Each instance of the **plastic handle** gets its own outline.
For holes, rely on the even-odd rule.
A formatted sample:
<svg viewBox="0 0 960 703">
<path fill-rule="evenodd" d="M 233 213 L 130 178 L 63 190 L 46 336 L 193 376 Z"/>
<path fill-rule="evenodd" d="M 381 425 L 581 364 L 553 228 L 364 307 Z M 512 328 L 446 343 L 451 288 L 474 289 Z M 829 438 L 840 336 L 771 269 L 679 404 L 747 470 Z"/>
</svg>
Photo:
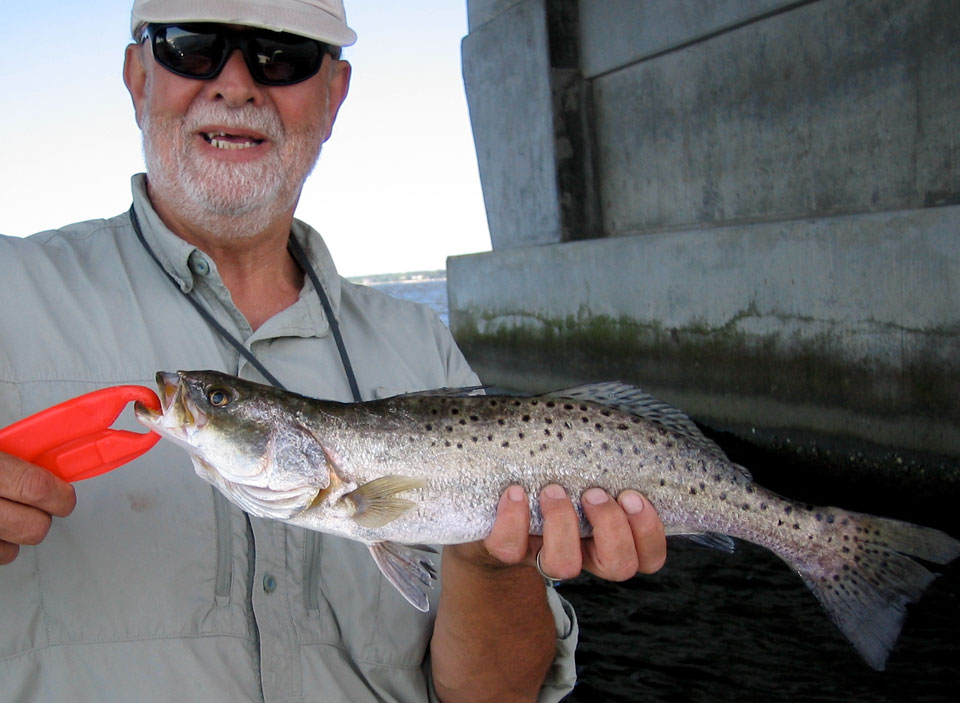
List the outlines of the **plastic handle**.
<svg viewBox="0 0 960 703">
<path fill-rule="evenodd" d="M 157 395 L 145 386 L 125 385 L 105 388 L 71 399 L 18 421 L 0 431 L 0 451 L 14 455 L 45 468 L 64 480 L 77 481 L 99 475 L 118 467 L 138 457 L 154 446 L 160 437 L 152 432 L 140 433 L 110 428 L 128 403 L 136 401 L 159 412 L 161 408 Z"/>
</svg>

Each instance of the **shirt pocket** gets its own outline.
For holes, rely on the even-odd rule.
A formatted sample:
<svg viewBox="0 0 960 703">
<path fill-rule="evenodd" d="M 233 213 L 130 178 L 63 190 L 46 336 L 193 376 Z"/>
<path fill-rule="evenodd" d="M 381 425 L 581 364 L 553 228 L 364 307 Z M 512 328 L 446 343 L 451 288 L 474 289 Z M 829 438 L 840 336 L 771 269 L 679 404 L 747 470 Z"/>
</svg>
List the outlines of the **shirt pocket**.
<svg viewBox="0 0 960 703">
<path fill-rule="evenodd" d="M 380 572 L 366 546 L 358 542 L 320 533 L 296 529 L 302 541 L 305 617 L 298 620 L 300 642 L 307 644 L 329 644 L 348 651 L 358 663 L 406 669 L 418 668 L 422 665 L 432 633 L 436 601 L 439 595 L 439 582 L 431 589 L 427 589 L 432 605 L 431 612 L 422 613 L 407 602 Z M 437 555 L 429 555 L 439 568 Z"/>
<path fill-rule="evenodd" d="M 143 459 L 97 478 L 77 483 L 78 507 L 70 517 L 55 521 L 55 527 L 36 551 L 38 583 L 48 644 L 194 636 L 211 633 L 246 635 L 247 627 L 241 603 L 233 604 L 229 596 L 235 555 L 224 555 L 224 527 L 230 536 L 230 519 L 218 526 L 213 490 L 198 480 L 178 449 L 159 444 Z M 226 539 L 226 549 L 231 550 L 232 539 Z"/>
</svg>

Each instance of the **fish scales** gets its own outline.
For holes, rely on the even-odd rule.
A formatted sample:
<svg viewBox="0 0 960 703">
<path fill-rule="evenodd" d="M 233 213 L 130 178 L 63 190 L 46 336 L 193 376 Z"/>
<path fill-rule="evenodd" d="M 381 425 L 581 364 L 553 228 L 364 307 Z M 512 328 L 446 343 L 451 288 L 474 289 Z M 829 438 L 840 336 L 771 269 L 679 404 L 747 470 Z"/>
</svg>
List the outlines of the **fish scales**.
<svg viewBox="0 0 960 703">
<path fill-rule="evenodd" d="M 911 557 L 946 564 L 960 554 L 960 541 L 933 529 L 829 507 L 810 506 L 775 494 L 754 483 L 747 470 L 733 463 L 682 412 L 634 388 L 615 383 L 593 384 L 541 397 L 474 395 L 464 390 L 411 394 L 362 403 L 339 403 L 316 400 L 209 371 L 158 373 L 162 414 L 138 406 L 138 420 L 188 450 L 198 474 L 249 513 L 364 542 L 383 573 L 407 600 L 423 611 L 429 607 L 424 589 L 436 576 L 419 545 L 460 543 L 482 539 L 491 531 L 500 495 L 509 484 L 521 484 L 529 496 L 532 534 L 540 534 L 543 524 L 537 497 L 543 486 L 557 482 L 571 495 L 585 537 L 591 533 L 579 500 L 585 489 L 599 485 L 615 496 L 627 488 L 641 491 L 655 507 L 669 535 L 689 535 L 727 549 L 733 536 L 769 548 L 798 572 L 842 632 L 872 667 L 882 669 L 904 621 L 906 604 L 916 601 L 935 576 Z"/>
<path fill-rule="evenodd" d="M 563 485 L 574 498 L 584 536 L 591 534 L 577 498 L 588 487 L 599 486 L 615 494 L 629 488 L 641 490 L 660 508 L 661 518 L 677 532 L 694 532 L 734 523 L 722 519 L 708 526 L 704 510 L 697 510 L 694 502 L 715 502 L 715 485 L 731 498 L 744 489 L 741 472 L 722 465 L 717 458 L 696 447 L 679 446 L 674 434 L 649 420 L 588 402 L 568 403 L 552 399 L 472 396 L 447 398 L 426 396 L 394 398 L 355 406 L 335 406 L 324 411 L 324 423 L 338 417 L 333 426 L 318 427 L 338 456 L 338 466 L 361 485 L 382 475 L 399 474 L 423 479 L 424 487 L 413 490 L 417 506 L 371 535 L 383 539 L 410 541 L 410 523 L 423 523 L 432 543 L 456 543 L 485 537 L 494 521 L 497 498 L 510 483 L 521 484 L 530 496 L 532 534 L 541 533 L 542 520 L 536 495 L 551 482 Z M 461 521 L 467 510 L 481 513 L 472 530 L 466 532 Z M 445 513 L 458 518 L 454 524 L 441 520 L 442 528 L 433 527 Z M 675 500 L 679 486 L 694 499 Z M 470 484 L 472 491 L 459 489 Z"/>
</svg>

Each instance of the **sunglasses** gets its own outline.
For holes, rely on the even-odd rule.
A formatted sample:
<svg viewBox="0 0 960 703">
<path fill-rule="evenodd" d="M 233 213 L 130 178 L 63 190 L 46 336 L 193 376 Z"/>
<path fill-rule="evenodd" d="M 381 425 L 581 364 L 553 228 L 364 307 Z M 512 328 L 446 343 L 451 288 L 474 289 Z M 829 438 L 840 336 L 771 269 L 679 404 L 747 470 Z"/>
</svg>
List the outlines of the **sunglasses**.
<svg viewBox="0 0 960 703">
<path fill-rule="evenodd" d="M 155 59 L 163 67 L 180 76 L 203 80 L 212 79 L 220 73 L 235 49 L 239 49 L 254 81 L 273 86 L 291 85 L 308 79 L 319 71 L 325 54 L 334 52 L 337 48 L 319 41 L 293 34 L 260 29 L 248 29 L 234 30 L 218 24 L 148 24 L 145 35 L 150 42 Z"/>
</svg>

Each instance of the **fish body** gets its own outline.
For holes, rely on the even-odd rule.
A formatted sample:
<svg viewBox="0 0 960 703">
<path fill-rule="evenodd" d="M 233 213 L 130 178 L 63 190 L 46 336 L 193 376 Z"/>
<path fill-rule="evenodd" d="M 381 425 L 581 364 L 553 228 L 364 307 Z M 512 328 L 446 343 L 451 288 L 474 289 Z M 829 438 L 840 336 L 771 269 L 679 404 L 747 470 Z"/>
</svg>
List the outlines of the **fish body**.
<svg viewBox="0 0 960 703">
<path fill-rule="evenodd" d="M 421 545 L 462 543 L 485 538 L 492 528 L 500 495 L 511 484 L 522 485 L 530 499 L 531 534 L 541 534 L 542 522 L 537 496 L 548 483 L 561 484 L 573 499 L 583 536 L 591 535 L 578 496 L 596 485 L 615 495 L 627 489 L 639 490 L 652 502 L 669 535 L 686 535 L 732 550 L 731 536 L 769 548 L 799 573 L 838 626 L 872 667 L 882 669 L 905 618 L 905 604 L 917 600 L 935 576 L 909 556 L 946 564 L 960 554 L 960 542 L 937 530 L 835 508 L 811 506 L 781 497 L 754 483 L 748 471 L 732 461 L 681 412 L 635 388 L 615 383 L 594 384 L 538 397 L 475 395 L 466 390 L 419 393 L 360 403 L 320 401 L 210 371 L 158 373 L 163 414 L 138 406 L 138 420 L 188 450 L 198 474 L 249 513 L 364 542 L 384 574 L 416 608 L 428 608 L 424 589 L 435 576 L 429 561 L 418 553 Z"/>
</svg>

